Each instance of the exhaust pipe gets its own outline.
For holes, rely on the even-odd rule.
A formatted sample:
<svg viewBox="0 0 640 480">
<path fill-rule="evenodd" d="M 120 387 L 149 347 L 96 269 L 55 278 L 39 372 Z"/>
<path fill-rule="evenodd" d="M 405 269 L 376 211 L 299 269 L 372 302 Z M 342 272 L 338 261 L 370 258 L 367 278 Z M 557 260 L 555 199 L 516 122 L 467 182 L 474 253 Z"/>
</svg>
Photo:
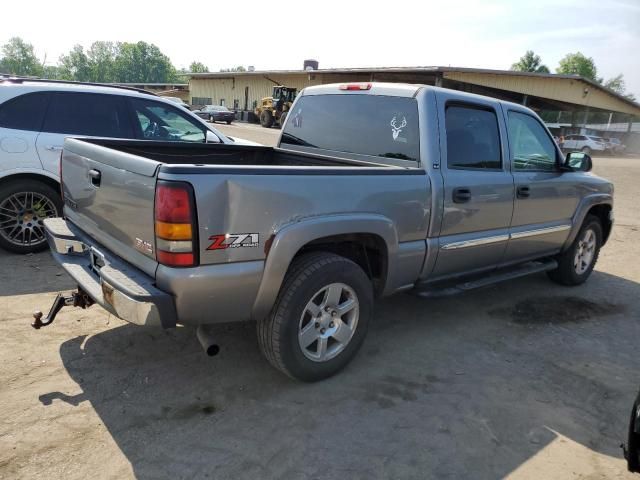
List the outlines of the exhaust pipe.
<svg viewBox="0 0 640 480">
<path fill-rule="evenodd" d="M 206 331 L 204 326 L 201 325 L 197 327 L 196 334 L 197 338 L 204 350 L 207 355 L 212 357 L 218 354 L 220 350 L 220 348 L 213 337 L 210 333 Z"/>
</svg>

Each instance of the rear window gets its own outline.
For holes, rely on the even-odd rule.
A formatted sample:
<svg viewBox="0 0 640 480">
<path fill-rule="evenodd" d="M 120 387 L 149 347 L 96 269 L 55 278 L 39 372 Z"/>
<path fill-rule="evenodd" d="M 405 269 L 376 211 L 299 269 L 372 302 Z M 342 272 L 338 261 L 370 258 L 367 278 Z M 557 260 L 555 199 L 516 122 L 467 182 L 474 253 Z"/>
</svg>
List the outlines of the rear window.
<svg viewBox="0 0 640 480">
<path fill-rule="evenodd" d="M 75 93 L 59 92 L 53 94 L 44 123 L 43 131 L 54 133 L 82 135 L 121 138 L 132 138 L 130 123 L 121 97 L 114 95 L 106 95 L 90 93 Z"/>
<path fill-rule="evenodd" d="M 9 100 L 0 106 L 0 127 L 12 129 L 32 131 L 39 131 L 41 127 L 49 96 L 46 92 L 36 92 L 22 95 Z"/>
<path fill-rule="evenodd" d="M 310 95 L 299 98 L 293 110 L 289 114 L 281 140 L 281 146 L 295 145 L 370 156 L 417 161 L 419 157 L 419 129 L 417 101 L 412 98 L 355 94 L 351 95 Z"/>
</svg>

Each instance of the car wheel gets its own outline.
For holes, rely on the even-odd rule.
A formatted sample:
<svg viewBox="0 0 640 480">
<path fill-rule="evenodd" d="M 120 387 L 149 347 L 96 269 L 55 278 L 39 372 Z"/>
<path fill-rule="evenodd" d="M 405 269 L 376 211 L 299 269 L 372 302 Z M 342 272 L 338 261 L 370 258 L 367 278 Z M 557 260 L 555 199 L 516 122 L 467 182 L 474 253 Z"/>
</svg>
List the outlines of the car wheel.
<svg viewBox="0 0 640 480">
<path fill-rule="evenodd" d="M 581 150 L 584 154 L 591 155 L 591 149 L 587 146 L 586 146 L 581 149 Z"/>
<path fill-rule="evenodd" d="M 215 123 L 215 120 L 213 116 L 209 116 L 209 119 L 210 123 Z"/>
<path fill-rule="evenodd" d="M 281 117 L 280 115 L 279 123 L 281 128 L 283 127 L 286 120 L 287 114 L 287 112 L 282 112 Z"/>
<path fill-rule="evenodd" d="M 258 337 L 261 351 L 273 366 L 292 378 L 309 382 L 321 380 L 335 374 L 347 365 L 361 347 L 365 337 L 373 308 L 373 290 L 371 282 L 363 270 L 351 260 L 329 253 L 318 252 L 303 255 L 293 261 L 286 276 L 272 311 L 266 318 L 258 321 Z"/>
<path fill-rule="evenodd" d="M 625 456 L 627 460 L 627 464 L 629 472 L 640 473 L 640 392 L 633 406 L 630 419 L 628 435 L 628 441 L 625 447 Z"/>
<path fill-rule="evenodd" d="M 263 110 L 260 115 L 260 122 L 263 128 L 271 128 L 274 122 L 273 116 L 271 112 L 268 110 Z"/>
<path fill-rule="evenodd" d="M 229 125 L 233 122 L 230 120 L 228 120 L 226 121 L 227 125 Z"/>
<path fill-rule="evenodd" d="M 588 214 L 572 245 L 564 252 L 557 257 L 558 263 L 558 268 L 548 272 L 549 277 L 554 281 L 560 284 L 570 286 L 580 285 L 585 282 L 590 275 L 597 261 L 602 243 L 602 228 L 599 218 Z"/>
<path fill-rule="evenodd" d="M 47 245 L 43 222 L 45 218 L 55 217 L 60 215 L 62 211 L 62 203 L 60 195 L 52 187 L 37 181 L 18 181 L 0 187 L 0 247 L 10 251 L 23 254 L 36 252 L 46 249 Z"/>
</svg>

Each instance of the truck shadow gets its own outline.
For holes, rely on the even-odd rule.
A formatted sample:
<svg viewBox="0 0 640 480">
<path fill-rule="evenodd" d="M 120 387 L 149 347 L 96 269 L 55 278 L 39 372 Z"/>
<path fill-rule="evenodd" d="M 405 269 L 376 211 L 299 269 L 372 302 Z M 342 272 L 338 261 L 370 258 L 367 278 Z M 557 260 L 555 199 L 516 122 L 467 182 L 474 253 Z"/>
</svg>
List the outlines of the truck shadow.
<svg viewBox="0 0 640 480">
<path fill-rule="evenodd" d="M 61 400 L 72 407 L 89 400 L 139 478 L 501 478 L 526 464 L 561 437 L 571 439 L 591 454 L 620 458 L 619 442 L 624 438 L 630 408 L 637 388 L 637 342 L 640 337 L 639 306 L 630 303 L 640 297 L 640 284 L 597 271 L 587 285 L 572 289 L 557 289 L 541 275 L 456 297 L 425 300 L 404 295 L 381 301 L 363 350 L 349 367 L 338 376 L 316 384 L 298 384 L 271 368 L 258 351 L 254 323 L 221 326 L 216 330 L 222 350 L 216 358 L 205 357 L 192 329 L 182 328 L 166 332 L 125 325 L 88 338 L 78 337 L 61 344 L 60 353 L 66 370 L 84 391 L 75 397 L 52 391 L 39 397 L 44 406 Z M 566 321 L 567 311 L 585 310 Z M 537 311 L 536 316 L 523 313 L 524 308 Z"/>
</svg>

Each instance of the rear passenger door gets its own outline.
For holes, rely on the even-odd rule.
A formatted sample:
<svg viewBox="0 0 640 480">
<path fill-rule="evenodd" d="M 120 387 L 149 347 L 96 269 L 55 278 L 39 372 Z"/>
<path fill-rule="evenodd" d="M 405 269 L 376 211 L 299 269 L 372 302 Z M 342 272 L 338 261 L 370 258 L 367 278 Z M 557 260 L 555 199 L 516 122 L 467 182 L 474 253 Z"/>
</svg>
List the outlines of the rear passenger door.
<svg viewBox="0 0 640 480">
<path fill-rule="evenodd" d="M 513 206 L 514 187 L 506 149 L 500 138 L 506 138 L 506 129 L 499 103 L 491 99 L 462 100 L 454 93 L 438 92 L 440 142 L 442 161 L 440 166 L 444 180 L 444 207 L 439 242 L 439 251 L 432 277 L 445 277 L 494 268 L 501 262 L 507 244 Z"/>
<path fill-rule="evenodd" d="M 133 138 L 131 123 L 124 104 L 123 98 L 118 95 L 76 92 L 53 92 L 48 107 L 41 132 L 38 136 L 36 143 L 38 152 L 44 169 L 57 174 L 60 154 L 64 143 L 64 138 L 70 136 L 87 136 L 121 138 Z"/>
</svg>

